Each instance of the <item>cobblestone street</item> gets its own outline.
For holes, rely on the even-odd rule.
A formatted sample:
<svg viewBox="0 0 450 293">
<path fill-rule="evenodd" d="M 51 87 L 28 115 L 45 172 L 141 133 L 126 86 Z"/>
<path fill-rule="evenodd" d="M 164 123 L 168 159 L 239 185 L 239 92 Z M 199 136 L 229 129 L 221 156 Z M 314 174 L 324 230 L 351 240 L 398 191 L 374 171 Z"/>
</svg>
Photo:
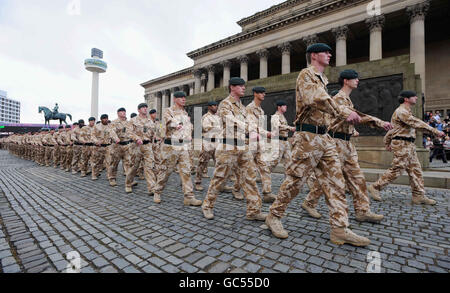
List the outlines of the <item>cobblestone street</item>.
<svg viewBox="0 0 450 293">
<path fill-rule="evenodd" d="M 200 207 L 184 207 L 182 194 L 178 175 L 172 175 L 162 197 L 162 203 L 157 206 L 146 192 L 146 184 L 141 179 L 131 195 L 124 192 L 124 178 L 121 174 L 118 179 L 119 186 L 115 188 L 110 187 L 104 172 L 97 182 L 57 169 L 39 166 L 32 162 L 22 160 L 0 150 L 0 272 L 8 273 L 23 272 L 65 272 L 69 264 L 68 255 L 75 250 L 81 257 L 81 272 L 145 272 L 149 273 L 170 272 L 208 272 L 212 273 L 233 272 L 366 272 L 372 251 L 378 252 L 381 258 L 381 272 L 429 272 L 448 273 L 450 268 L 449 250 L 450 246 L 449 190 L 427 189 L 427 194 L 439 203 L 435 207 L 411 205 L 410 188 L 405 186 L 390 186 L 383 193 L 384 203 L 372 202 L 372 211 L 386 215 L 381 224 L 360 223 L 356 221 L 350 196 L 348 197 L 351 227 L 357 234 L 368 236 L 372 243 L 367 248 L 358 248 L 346 245 L 340 247 L 329 242 L 328 208 L 322 198 L 318 210 L 324 216 L 319 221 L 308 217 L 300 207 L 307 190 L 307 186 L 289 207 L 287 217 L 282 220 L 291 237 L 283 241 L 273 237 L 262 222 L 249 221 L 245 219 L 245 203 L 233 199 L 231 194 L 224 193 L 219 196 L 215 210 L 215 219 L 211 221 L 204 219 Z M 273 173 L 273 191 L 276 195 L 284 176 Z M 196 197 L 203 200 L 210 179 L 204 179 L 205 192 L 196 192 Z M 267 213 L 270 204 L 264 204 L 263 209 Z"/>
</svg>

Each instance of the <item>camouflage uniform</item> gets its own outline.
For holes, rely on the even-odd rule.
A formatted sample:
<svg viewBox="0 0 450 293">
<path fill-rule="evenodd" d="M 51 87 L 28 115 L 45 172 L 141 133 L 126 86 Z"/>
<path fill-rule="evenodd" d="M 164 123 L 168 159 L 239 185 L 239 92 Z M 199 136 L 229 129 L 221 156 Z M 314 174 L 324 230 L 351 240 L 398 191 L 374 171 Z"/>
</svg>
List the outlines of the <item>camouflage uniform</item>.
<svg viewBox="0 0 450 293">
<path fill-rule="evenodd" d="M 73 152 L 71 164 L 72 172 L 72 174 L 75 174 L 80 171 L 80 159 L 83 147 L 82 144 L 79 139 L 81 130 L 82 129 L 78 126 L 71 131 L 71 141 L 73 144 Z"/>
<path fill-rule="evenodd" d="M 68 171 L 70 167 L 68 164 L 68 160 L 71 155 L 70 152 L 70 146 L 71 142 L 70 137 L 70 133 L 67 129 L 63 131 L 62 130 L 58 138 L 58 142 L 60 146 L 61 152 L 60 165 L 61 169 Z"/>
<path fill-rule="evenodd" d="M 155 176 L 153 172 L 153 165 L 154 163 L 152 147 L 152 140 L 154 135 L 155 125 L 149 117 L 142 118 L 138 115 L 130 120 L 130 123 L 127 124 L 127 131 L 129 134 L 130 138 L 136 141 L 140 139 L 144 144 L 136 146 L 135 156 L 131 166 L 128 171 L 126 178 L 125 186 L 127 189 L 132 187 L 140 162 L 143 161 L 144 175 L 147 184 L 148 192 L 152 193 L 155 183 Z"/>
<path fill-rule="evenodd" d="M 271 118 L 271 129 L 273 134 L 272 141 L 272 146 L 275 146 L 275 149 L 271 149 L 274 156 L 274 160 L 270 164 L 270 168 L 271 172 L 282 160 L 284 169 L 291 160 L 291 144 L 287 141 L 290 127 L 284 115 L 277 111 Z"/>
<path fill-rule="evenodd" d="M 43 139 L 43 141 L 45 148 L 45 164 L 48 168 L 51 164 L 52 157 L 53 155 L 54 147 L 57 143 L 54 138 L 53 136 L 54 135 L 49 132 L 47 133 L 46 133 Z"/>
<path fill-rule="evenodd" d="M 111 146 L 110 131 L 111 129 L 109 124 L 104 125 L 101 123 L 97 123 L 93 128 L 91 135 L 91 139 L 95 145 L 92 148 L 91 161 L 92 159 L 92 178 L 95 179 L 99 176 L 104 166 L 105 157 L 107 152 L 107 147 Z"/>
<path fill-rule="evenodd" d="M 109 161 L 107 172 L 108 180 L 116 180 L 118 164 L 122 159 L 122 162 L 125 174 L 129 172 L 132 162 L 132 156 L 131 152 L 134 151 L 132 148 L 133 141 L 130 136 L 129 130 L 130 130 L 129 124 L 130 122 L 126 120 L 121 120 L 119 117 L 110 124 L 111 129 L 110 133 L 110 137 L 112 140 L 112 144 L 108 149 L 110 162 Z M 120 140 L 119 145 L 114 142 L 118 140 Z"/>
<path fill-rule="evenodd" d="M 409 175 L 413 201 L 419 201 L 425 198 L 425 193 L 422 169 L 417 156 L 416 150 L 416 146 L 413 141 L 407 141 L 395 139 L 399 137 L 416 140 L 416 129 L 420 129 L 428 131 L 436 135 L 440 134 L 438 130 L 429 126 L 428 124 L 413 116 L 410 108 L 405 104 L 401 104 L 393 114 L 391 122 L 394 128 L 385 135 L 384 142 L 386 146 L 391 146 L 394 157 L 392 167 L 385 172 L 372 186 L 375 190 L 380 191 L 400 176 L 404 169 Z"/>
<path fill-rule="evenodd" d="M 194 200 L 193 184 L 191 178 L 191 159 L 189 153 L 189 149 L 191 149 L 193 126 L 187 113 L 184 108 L 179 108 L 176 104 L 165 110 L 162 121 L 162 135 L 164 141 L 161 147 L 161 154 L 162 158 L 161 165 L 161 171 L 158 175 L 155 190 L 155 201 L 157 203 L 170 175 L 178 167 L 182 185 L 185 200 Z M 184 126 L 179 130 L 175 129 L 180 125 Z"/>
<path fill-rule="evenodd" d="M 161 167 L 162 159 L 161 151 L 162 145 L 162 126 L 161 122 L 157 121 L 154 121 L 155 125 L 155 134 L 154 141 L 152 145 L 152 149 L 154 157 L 154 165 L 153 170 L 155 177 L 156 178 L 157 178 L 162 169 Z"/>
<path fill-rule="evenodd" d="M 243 192 L 247 202 L 247 217 L 252 217 L 261 213 L 262 201 L 256 183 L 256 167 L 251 153 L 247 144 L 245 144 L 245 134 L 248 134 L 249 125 L 246 122 L 248 113 L 241 101 L 236 99 L 230 95 L 220 103 L 217 112 L 222 122 L 222 136 L 228 144 L 221 144 L 215 152 L 216 162 L 213 178 L 211 179 L 207 195 L 201 208 L 205 211 L 212 211 L 217 197 L 224 185 L 228 176 L 231 174 L 233 169 L 237 170 L 236 175 L 237 182 L 242 186 Z"/>
<path fill-rule="evenodd" d="M 277 198 L 270 208 L 271 215 L 279 218 L 283 217 L 288 205 L 299 193 L 307 178 L 314 172 L 326 196 L 326 202 L 329 207 L 329 216 L 331 228 L 348 228 L 348 209 L 345 194 L 345 182 L 335 143 L 332 137 L 325 133 L 330 121 L 330 114 L 339 119 L 344 120 L 351 114 L 351 110 L 337 105 L 328 94 L 326 87 L 328 81 L 324 74 L 317 71 L 314 66 L 310 66 L 300 72 L 296 85 L 296 117 L 295 124 L 300 128 L 305 129 L 309 128 L 318 133 L 313 133 L 305 131 L 299 131 L 294 134 L 293 139 L 292 162 L 286 167 L 286 178 L 280 188 Z"/>
<path fill-rule="evenodd" d="M 53 149 L 53 155 L 52 153 L 53 161 L 53 165 L 55 169 L 60 163 L 61 155 L 61 150 L 58 141 L 60 133 L 60 131 L 58 130 L 53 134 L 53 138 L 55 142 Z"/>
<path fill-rule="evenodd" d="M 219 141 L 221 130 L 221 122 L 219 116 L 208 111 L 202 118 L 202 151 L 200 152 L 198 166 L 196 171 L 195 184 L 199 186 L 202 182 L 202 177 L 207 169 L 209 161 L 212 159 L 215 161 L 215 152 L 217 148 Z"/>
<path fill-rule="evenodd" d="M 90 167 L 91 156 L 92 150 L 94 144 L 93 143 L 91 134 L 95 127 L 91 127 L 88 125 L 80 129 L 79 136 L 78 138 L 79 142 L 83 144 L 79 165 L 81 173 L 81 176 L 86 176 Z"/>
<path fill-rule="evenodd" d="M 341 137 L 348 138 L 355 132 L 355 126 L 340 119 L 334 119 L 329 128 L 330 135 L 334 137 L 337 153 L 342 167 L 342 171 L 348 187 L 353 197 L 354 208 L 357 214 L 367 214 L 370 210 L 370 200 L 367 191 L 366 183 L 364 175 L 360 168 L 358 161 L 358 156 L 355 145 L 351 141 Z M 311 189 L 304 202 L 309 207 L 315 209 L 319 199 L 323 192 L 320 184 L 318 180 L 311 180 Z M 361 113 L 358 113 L 362 120 L 361 121 L 362 124 L 367 124 L 372 127 L 376 127 L 383 128 L 383 121 L 375 117 Z M 337 104 L 353 109 L 354 107 L 350 98 L 344 91 L 340 90 L 338 94 L 333 98 Z M 339 135 L 341 138 L 337 138 Z"/>
</svg>

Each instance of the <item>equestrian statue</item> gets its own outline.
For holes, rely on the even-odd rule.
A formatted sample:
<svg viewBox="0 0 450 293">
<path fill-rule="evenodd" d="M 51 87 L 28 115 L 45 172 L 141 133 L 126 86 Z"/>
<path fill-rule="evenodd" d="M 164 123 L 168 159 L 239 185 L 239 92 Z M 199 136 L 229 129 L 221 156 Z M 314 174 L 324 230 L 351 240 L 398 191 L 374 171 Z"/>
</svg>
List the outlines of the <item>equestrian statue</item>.
<svg viewBox="0 0 450 293">
<path fill-rule="evenodd" d="M 49 125 L 50 127 L 50 120 L 60 120 L 60 125 L 62 125 L 63 121 L 67 126 L 68 124 L 66 121 L 66 117 L 69 117 L 72 122 L 72 118 L 71 114 L 61 113 L 58 112 L 59 107 L 57 103 L 56 103 L 54 108 L 53 111 L 46 107 L 40 106 L 39 107 L 39 113 L 40 113 L 44 112 L 45 120 L 45 125 Z"/>
</svg>

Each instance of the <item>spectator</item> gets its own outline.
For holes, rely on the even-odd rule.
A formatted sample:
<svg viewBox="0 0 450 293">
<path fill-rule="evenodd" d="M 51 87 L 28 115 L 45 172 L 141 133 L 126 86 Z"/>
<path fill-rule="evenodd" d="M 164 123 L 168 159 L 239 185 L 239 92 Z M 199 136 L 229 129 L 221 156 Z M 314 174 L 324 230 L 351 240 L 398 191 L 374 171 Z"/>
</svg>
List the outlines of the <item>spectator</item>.
<svg viewBox="0 0 450 293">
<path fill-rule="evenodd" d="M 435 137 L 433 141 L 433 150 L 430 157 L 430 163 L 431 163 L 434 157 L 439 157 L 439 155 L 442 157 L 443 163 L 447 163 L 447 159 L 445 154 L 444 152 L 444 148 L 443 143 L 444 145 L 444 141 L 443 139 L 439 137 Z"/>
<path fill-rule="evenodd" d="M 435 126 L 439 131 L 443 131 L 443 125 L 441 121 L 437 121 L 436 124 L 436 126 Z"/>
<path fill-rule="evenodd" d="M 426 139 L 425 146 L 426 149 L 431 151 L 431 150 L 433 147 L 433 141 L 432 143 L 431 137 L 427 137 Z"/>
<path fill-rule="evenodd" d="M 450 121 L 450 119 L 448 115 L 447 115 L 445 119 L 444 120 L 444 121 L 447 125 Z"/>
<path fill-rule="evenodd" d="M 440 122 L 441 118 L 440 113 L 439 111 L 436 111 L 434 118 L 436 122 Z"/>
<path fill-rule="evenodd" d="M 429 125 L 434 128 L 436 127 L 436 123 L 434 117 L 430 119 Z"/>
<path fill-rule="evenodd" d="M 444 147 L 444 151 L 446 155 L 446 159 L 449 159 L 450 153 L 450 138 L 448 135 L 445 137 L 445 141 L 443 145 Z"/>
<path fill-rule="evenodd" d="M 429 111 L 428 110 L 424 116 L 424 121 L 428 123 L 430 120 L 430 116 L 431 112 Z"/>
</svg>

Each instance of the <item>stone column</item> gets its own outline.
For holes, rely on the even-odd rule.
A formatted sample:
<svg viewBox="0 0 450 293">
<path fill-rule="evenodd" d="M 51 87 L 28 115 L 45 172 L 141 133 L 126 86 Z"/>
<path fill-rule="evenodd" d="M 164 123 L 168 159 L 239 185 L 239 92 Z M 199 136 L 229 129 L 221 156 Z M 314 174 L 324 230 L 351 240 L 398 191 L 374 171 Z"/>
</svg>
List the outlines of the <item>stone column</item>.
<svg viewBox="0 0 450 293">
<path fill-rule="evenodd" d="M 206 90 L 206 75 L 203 73 L 202 72 L 201 79 L 201 86 L 200 93 L 204 93 Z"/>
<path fill-rule="evenodd" d="M 425 17 L 430 5 L 430 1 L 424 1 L 424 2 L 411 6 L 407 7 L 407 12 L 410 18 L 410 62 L 415 64 L 415 73 L 420 75 L 421 79 L 422 88 L 422 92 L 425 93 Z"/>
<path fill-rule="evenodd" d="M 345 25 L 332 29 L 332 33 L 333 33 L 336 39 L 336 66 L 342 66 L 347 64 L 347 56 L 346 41 L 347 37 L 348 27 L 349 26 Z"/>
<path fill-rule="evenodd" d="M 306 47 L 308 47 L 313 44 L 319 42 L 319 38 L 318 38 L 317 34 L 311 34 L 313 35 L 306 36 L 302 38 L 302 40 L 306 45 Z"/>
<path fill-rule="evenodd" d="M 194 94 L 199 94 L 201 91 L 201 79 L 202 71 L 199 69 L 193 71 L 195 80 L 194 84 L 195 84 L 194 90 Z"/>
<path fill-rule="evenodd" d="M 257 55 L 260 59 L 260 74 L 259 78 L 261 79 L 269 77 L 268 76 L 268 59 L 269 51 L 266 49 L 261 49 L 256 52 Z"/>
<path fill-rule="evenodd" d="M 221 64 L 223 67 L 223 86 L 228 86 L 230 77 L 231 61 L 227 60 L 223 61 L 222 60 Z"/>
<path fill-rule="evenodd" d="M 168 90 L 164 90 L 162 93 L 162 111 L 160 112 L 164 112 L 165 109 L 169 107 L 169 101 L 170 91 Z"/>
<path fill-rule="evenodd" d="M 162 114 L 162 94 L 161 92 L 157 92 L 155 95 L 156 101 L 155 109 L 157 110 L 157 115 L 161 120 Z"/>
<path fill-rule="evenodd" d="M 195 83 L 190 83 L 188 84 L 189 88 L 189 96 L 192 96 L 194 93 Z"/>
<path fill-rule="evenodd" d="M 286 74 L 290 73 L 290 57 L 292 46 L 290 42 L 286 42 L 278 46 L 282 54 L 282 74 Z"/>
<path fill-rule="evenodd" d="M 208 73 L 207 90 L 208 91 L 210 91 L 214 89 L 215 85 L 215 71 L 216 69 L 214 65 L 210 65 L 206 68 Z"/>
<path fill-rule="evenodd" d="M 248 63 L 249 59 L 247 55 L 243 55 L 236 58 L 240 61 L 240 77 L 246 81 L 248 81 Z"/>
<path fill-rule="evenodd" d="M 383 15 L 379 15 L 366 19 L 366 23 L 370 31 L 370 61 L 372 61 L 382 59 L 382 29 L 384 25 L 385 20 L 385 16 Z"/>
</svg>

